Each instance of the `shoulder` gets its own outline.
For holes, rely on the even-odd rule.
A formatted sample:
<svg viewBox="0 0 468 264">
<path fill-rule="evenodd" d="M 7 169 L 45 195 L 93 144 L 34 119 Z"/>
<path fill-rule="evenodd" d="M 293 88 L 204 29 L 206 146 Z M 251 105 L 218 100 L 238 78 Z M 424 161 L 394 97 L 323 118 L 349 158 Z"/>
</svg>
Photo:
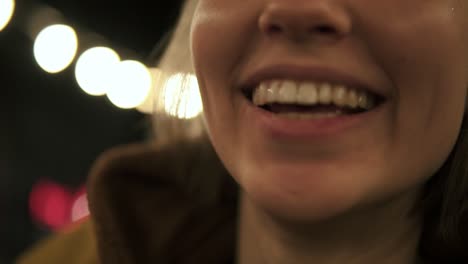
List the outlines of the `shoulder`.
<svg viewBox="0 0 468 264">
<path fill-rule="evenodd" d="M 98 264 L 98 260 L 95 239 L 92 229 L 91 222 L 87 220 L 67 232 L 56 234 L 39 243 L 24 254 L 17 260 L 16 264 L 60 264 L 64 263 L 73 264 Z"/>
</svg>

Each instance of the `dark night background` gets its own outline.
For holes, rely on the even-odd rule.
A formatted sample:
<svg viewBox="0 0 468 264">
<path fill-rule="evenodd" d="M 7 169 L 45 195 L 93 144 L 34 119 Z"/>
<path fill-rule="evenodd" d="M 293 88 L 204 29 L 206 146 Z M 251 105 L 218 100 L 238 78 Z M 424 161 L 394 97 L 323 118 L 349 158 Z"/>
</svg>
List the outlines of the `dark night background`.
<svg viewBox="0 0 468 264">
<path fill-rule="evenodd" d="M 33 186 L 42 180 L 48 180 L 70 189 L 76 189 L 82 187 L 86 180 L 86 175 L 96 157 L 105 150 L 113 146 L 147 139 L 150 127 L 150 117 L 133 110 L 122 110 L 115 107 L 104 97 L 93 97 L 83 93 L 76 83 L 73 73 L 74 67 L 73 63 L 66 71 L 56 74 L 49 74 L 41 70 L 33 58 L 33 39 L 24 31 L 24 23 L 31 14 L 34 5 L 47 5 L 53 7 L 62 13 L 69 25 L 80 28 L 81 32 L 89 31 L 104 37 L 109 46 L 130 56 L 122 59 L 137 59 L 147 64 L 154 63 L 154 49 L 176 19 L 180 5 L 180 1 L 136 0 L 132 1 L 100 0 L 24 0 L 16 2 L 15 15 L 7 28 L 0 32 L 0 209 L 0 264 L 13 262 L 15 257 L 40 239 L 50 234 L 51 230 L 36 222 L 30 214 L 28 200 Z M 78 36 L 80 42 L 80 30 Z"/>
</svg>

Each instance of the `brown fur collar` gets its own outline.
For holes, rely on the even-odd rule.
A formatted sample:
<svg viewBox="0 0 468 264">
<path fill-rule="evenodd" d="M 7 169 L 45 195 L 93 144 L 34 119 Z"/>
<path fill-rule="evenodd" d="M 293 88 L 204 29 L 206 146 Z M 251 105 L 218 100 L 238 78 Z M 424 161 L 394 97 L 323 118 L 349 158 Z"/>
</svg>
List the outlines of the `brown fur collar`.
<svg viewBox="0 0 468 264">
<path fill-rule="evenodd" d="M 182 143 L 169 147 L 156 149 L 148 146 L 129 146 L 113 150 L 103 155 L 98 161 L 92 171 L 88 187 L 90 208 L 97 238 L 98 250 L 102 264 L 179 263 L 232 263 L 235 252 L 237 188 L 220 163 L 210 145 L 205 140 L 197 143 Z"/>
</svg>

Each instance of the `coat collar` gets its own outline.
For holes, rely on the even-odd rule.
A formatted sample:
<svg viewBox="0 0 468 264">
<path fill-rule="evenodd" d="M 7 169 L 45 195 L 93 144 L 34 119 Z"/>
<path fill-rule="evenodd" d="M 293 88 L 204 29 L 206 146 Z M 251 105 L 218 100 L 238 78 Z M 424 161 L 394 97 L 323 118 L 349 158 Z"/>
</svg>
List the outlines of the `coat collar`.
<svg viewBox="0 0 468 264">
<path fill-rule="evenodd" d="M 183 142 L 162 148 L 134 145 L 116 149 L 102 155 L 91 172 L 88 188 L 89 204 L 96 235 L 99 255 L 102 264 L 165 263 L 232 263 L 235 253 L 237 202 L 237 186 L 222 166 L 207 139 L 195 142 Z"/>
</svg>

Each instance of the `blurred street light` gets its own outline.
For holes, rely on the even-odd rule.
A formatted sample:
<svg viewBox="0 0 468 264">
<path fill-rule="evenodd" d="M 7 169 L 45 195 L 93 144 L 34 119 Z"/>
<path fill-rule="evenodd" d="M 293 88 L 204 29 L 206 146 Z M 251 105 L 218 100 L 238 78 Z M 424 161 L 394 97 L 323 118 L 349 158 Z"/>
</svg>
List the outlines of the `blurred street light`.
<svg viewBox="0 0 468 264">
<path fill-rule="evenodd" d="M 14 13 L 15 7 L 15 1 L 13 0 L 0 0 L 0 31 L 2 31 L 9 23 Z"/>
<path fill-rule="evenodd" d="M 123 109 L 128 109 L 135 108 L 143 103 L 149 94 L 152 87 L 152 77 L 150 72 L 147 67 L 140 62 L 131 60 L 125 60 L 127 61 L 122 61 L 115 66 L 113 72 L 113 76 L 110 88 L 107 92 L 108 99 L 116 106 Z"/>
<path fill-rule="evenodd" d="M 96 96 L 100 96 L 105 94 L 109 91 L 113 76 L 112 72 L 117 64 L 119 63 L 120 59 L 119 55 L 112 49 L 105 47 L 96 47 L 87 50 L 80 56 L 76 64 L 75 71 L 75 77 L 81 89 L 90 95 Z"/>
<path fill-rule="evenodd" d="M 34 55 L 37 62 L 42 69 L 50 73 L 57 73 L 62 71 L 68 67 L 73 61 L 76 55 L 78 46 L 78 39 L 75 30 L 69 26 L 59 24 L 57 25 L 52 25 L 45 28 L 38 34 L 34 43 Z"/>
</svg>

